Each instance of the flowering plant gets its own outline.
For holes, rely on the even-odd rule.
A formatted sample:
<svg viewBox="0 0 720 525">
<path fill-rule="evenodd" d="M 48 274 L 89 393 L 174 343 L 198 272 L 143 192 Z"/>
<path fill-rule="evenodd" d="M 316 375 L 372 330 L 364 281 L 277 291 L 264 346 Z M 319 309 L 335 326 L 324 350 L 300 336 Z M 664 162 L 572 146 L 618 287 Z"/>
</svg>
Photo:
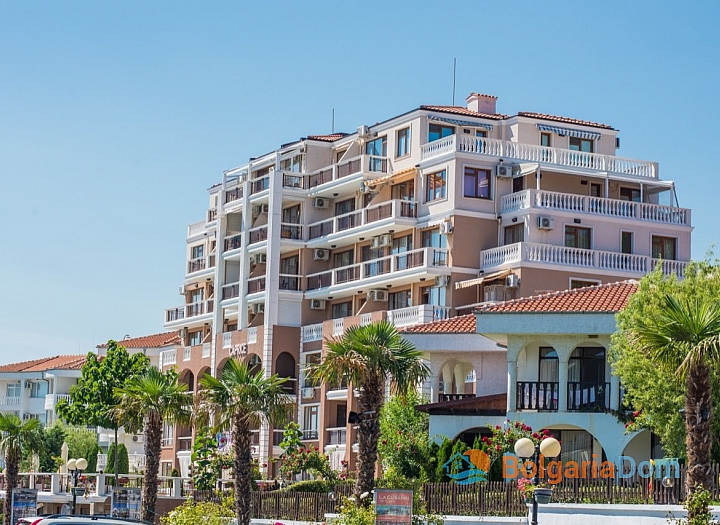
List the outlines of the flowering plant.
<svg viewBox="0 0 720 525">
<path fill-rule="evenodd" d="M 536 487 L 531 480 L 523 477 L 520 477 L 517 482 L 517 487 L 519 491 L 523 494 L 526 499 L 532 498 L 534 491 Z"/>
<path fill-rule="evenodd" d="M 288 479 L 294 475 L 306 471 L 312 475 L 321 477 L 326 480 L 334 480 L 337 474 L 331 467 L 328 456 L 320 452 L 318 447 L 301 447 L 296 450 L 290 451 L 286 451 L 282 456 L 282 464 L 279 471 Z"/>
</svg>

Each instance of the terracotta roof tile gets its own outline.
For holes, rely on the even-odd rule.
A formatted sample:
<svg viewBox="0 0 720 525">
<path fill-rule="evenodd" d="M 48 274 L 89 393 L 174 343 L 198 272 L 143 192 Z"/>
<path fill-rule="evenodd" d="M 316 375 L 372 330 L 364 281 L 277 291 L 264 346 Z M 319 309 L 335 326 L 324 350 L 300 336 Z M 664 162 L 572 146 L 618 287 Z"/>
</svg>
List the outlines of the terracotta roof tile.
<svg viewBox="0 0 720 525">
<path fill-rule="evenodd" d="M 555 313 L 611 313 L 621 311 L 627 304 L 630 297 L 637 289 L 637 281 L 625 281 L 543 294 L 489 305 L 479 308 L 478 313 Z"/>
<path fill-rule="evenodd" d="M 80 370 L 86 361 L 86 355 L 63 355 L 43 358 L 17 363 L 4 365 L 0 366 L 0 373 L 39 372 L 50 370 Z"/>
<path fill-rule="evenodd" d="M 427 323 L 410 328 L 404 331 L 410 333 L 476 333 L 475 314 L 469 314 L 444 320 Z"/>
<path fill-rule="evenodd" d="M 428 110 L 467 116 L 500 120 L 507 118 L 509 117 L 507 115 L 497 114 L 479 113 L 460 106 L 447 106 L 425 105 L 421 105 L 420 109 Z"/>
<path fill-rule="evenodd" d="M 496 99 L 499 97 L 492 95 L 479 93 L 475 92 L 471 92 L 469 96 L 467 97 L 469 98 L 472 96 L 479 96 L 489 98 Z"/>
<path fill-rule="evenodd" d="M 333 142 L 348 135 L 345 133 L 334 133 L 336 134 L 320 135 L 311 135 L 306 138 L 312 140 L 329 142 Z"/>
<path fill-rule="evenodd" d="M 165 332 L 162 333 L 121 340 L 117 341 L 118 345 L 128 348 L 158 348 L 172 345 L 179 344 L 180 340 L 178 336 L 177 332 Z M 103 348 L 107 347 L 107 344 L 102 344 L 97 346 L 99 348 Z"/>
<path fill-rule="evenodd" d="M 604 124 L 580 120 L 566 117 L 530 112 L 518 112 L 518 116 L 533 118 L 558 122 L 594 127 L 613 130 L 611 126 Z"/>
</svg>

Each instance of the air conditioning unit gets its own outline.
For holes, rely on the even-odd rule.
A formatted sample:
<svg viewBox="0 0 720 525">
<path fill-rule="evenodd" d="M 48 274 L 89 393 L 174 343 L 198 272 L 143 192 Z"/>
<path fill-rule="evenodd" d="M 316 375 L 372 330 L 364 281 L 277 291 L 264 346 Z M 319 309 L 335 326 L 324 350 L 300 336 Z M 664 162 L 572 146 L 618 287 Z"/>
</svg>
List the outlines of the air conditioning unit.
<svg viewBox="0 0 720 525">
<path fill-rule="evenodd" d="M 313 310 L 325 310 L 326 306 L 326 302 L 325 300 L 317 299 L 311 299 L 310 302 L 310 309 Z"/>
<path fill-rule="evenodd" d="M 372 301 L 379 302 L 384 302 L 388 301 L 389 293 L 385 290 L 370 290 L 368 293 L 368 299 Z"/>
<path fill-rule="evenodd" d="M 253 314 L 257 314 L 264 313 L 264 309 L 265 307 L 264 303 L 255 303 L 251 305 L 252 312 Z"/>
<path fill-rule="evenodd" d="M 369 129 L 367 125 L 362 125 L 358 127 L 357 132 L 360 137 L 363 137 L 369 134 Z"/>
<path fill-rule="evenodd" d="M 306 388 L 302 388 L 301 394 L 303 399 L 311 399 L 314 397 L 314 393 L 315 389 L 312 387 L 304 387 Z"/>
<path fill-rule="evenodd" d="M 372 188 L 367 182 L 363 181 L 360 184 L 360 192 L 363 194 L 375 194 L 378 192 Z"/>
<path fill-rule="evenodd" d="M 135 435 L 132 436 L 132 441 L 135 442 L 139 442 L 139 436 Z"/>
<path fill-rule="evenodd" d="M 439 230 L 441 235 L 449 235 L 453 233 L 454 229 L 452 222 L 448 221 L 443 221 L 445 222 L 440 223 Z"/>
<path fill-rule="evenodd" d="M 554 227 L 554 219 L 551 217 L 543 216 L 539 216 L 538 219 L 538 229 L 543 230 L 552 230 Z"/>
<path fill-rule="evenodd" d="M 24 386 L 25 389 L 29 389 L 32 388 L 32 382 L 30 381 L 25 381 Z"/>
<path fill-rule="evenodd" d="M 513 169 L 512 165 L 508 164 L 499 164 L 496 168 L 496 176 L 499 178 L 512 178 Z"/>
<path fill-rule="evenodd" d="M 316 197 L 313 201 L 313 207 L 316 209 L 326 209 L 329 207 L 330 203 L 330 199 L 320 197 Z"/>
<path fill-rule="evenodd" d="M 180 286 L 179 289 L 179 293 L 180 295 L 184 295 L 185 293 L 185 288 L 184 286 Z"/>
<path fill-rule="evenodd" d="M 330 251 L 326 249 L 320 249 L 322 248 L 318 249 L 314 249 L 313 252 L 313 260 L 318 261 L 326 261 L 328 260 L 330 255 Z"/>
<path fill-rule="evenodd" d="M 449 276 L 440 276 L 436 277 L 435 282 L 436 287 L 445 287 L 449 284 L 450 278 Z"/>
<path fill-rule="evenodd" d="M 267 260 L 267 254 L 265 253 L 259 253 L 252 256 L 251 257 L 251 262 L 254 264 L 266 264 Z"/>
<path fill-rule="evenodd" d="M 518 275 L 514 274 L 511 274 L 506 277 L 506 287 L 511 288 L 517 288 L 519 285 L 519 279 Z"/>
<path fill-rule="evenodd" d="M 484 302 L 500 302 L 505 301 L 506 291 L 506 287 L 503 285 L 489 285 L 485 286 L 484 293 Z"/>
<path fill-rule="evenodd" d="M 374 249 L 390 246 L 392 243 L 392 234 L 384 234 L 379 236 L 373 237 L 371 243 L 371 248 Z"/>
<path fill-rule="evenodd" d="M 178 332 L 178 336 L 182 339 L 184 339 L 188 334 L 188 330 L 185 326 L 185 328 L 181 328 Z"/>
</svg>

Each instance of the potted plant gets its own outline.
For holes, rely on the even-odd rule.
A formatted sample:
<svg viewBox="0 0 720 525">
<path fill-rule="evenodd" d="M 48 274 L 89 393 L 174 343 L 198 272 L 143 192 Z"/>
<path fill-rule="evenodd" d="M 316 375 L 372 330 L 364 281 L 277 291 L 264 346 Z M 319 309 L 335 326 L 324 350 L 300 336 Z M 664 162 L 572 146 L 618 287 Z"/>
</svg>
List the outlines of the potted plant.
<svg viewBox="0 0 720 525">
<path fill-rule="evenodd" d="M 517 480 L 517 487 L 523 496 L 526 503 L 532 503 L 533 493 L 536 487 L 535 486 L 530 479 L 522 477 Z"/>
<path fill-rule="evenodd" d="M 552 489 L 548 487 L 538 486 L 534 488 L 534 496 L 538 504 L 547 504 L 550 502 L 552 495 Z"/>
</svg>

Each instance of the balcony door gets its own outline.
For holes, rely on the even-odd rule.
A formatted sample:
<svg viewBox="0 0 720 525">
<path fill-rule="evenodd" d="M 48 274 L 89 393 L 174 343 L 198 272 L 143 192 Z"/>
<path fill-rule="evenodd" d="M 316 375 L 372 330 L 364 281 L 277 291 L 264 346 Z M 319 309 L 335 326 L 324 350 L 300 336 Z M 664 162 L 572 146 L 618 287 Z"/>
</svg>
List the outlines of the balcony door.
<svg viewBox="0 0 720 525">
<path fill-rule="evenodd" d="M 606 366 L 605 349 L 601 347 L 578 347 L 573 352 L 568 363 L 568 410 L 589 411 L 609 408 L 610 396 L 609 385 L 606 381 Z"/>
</svg>

